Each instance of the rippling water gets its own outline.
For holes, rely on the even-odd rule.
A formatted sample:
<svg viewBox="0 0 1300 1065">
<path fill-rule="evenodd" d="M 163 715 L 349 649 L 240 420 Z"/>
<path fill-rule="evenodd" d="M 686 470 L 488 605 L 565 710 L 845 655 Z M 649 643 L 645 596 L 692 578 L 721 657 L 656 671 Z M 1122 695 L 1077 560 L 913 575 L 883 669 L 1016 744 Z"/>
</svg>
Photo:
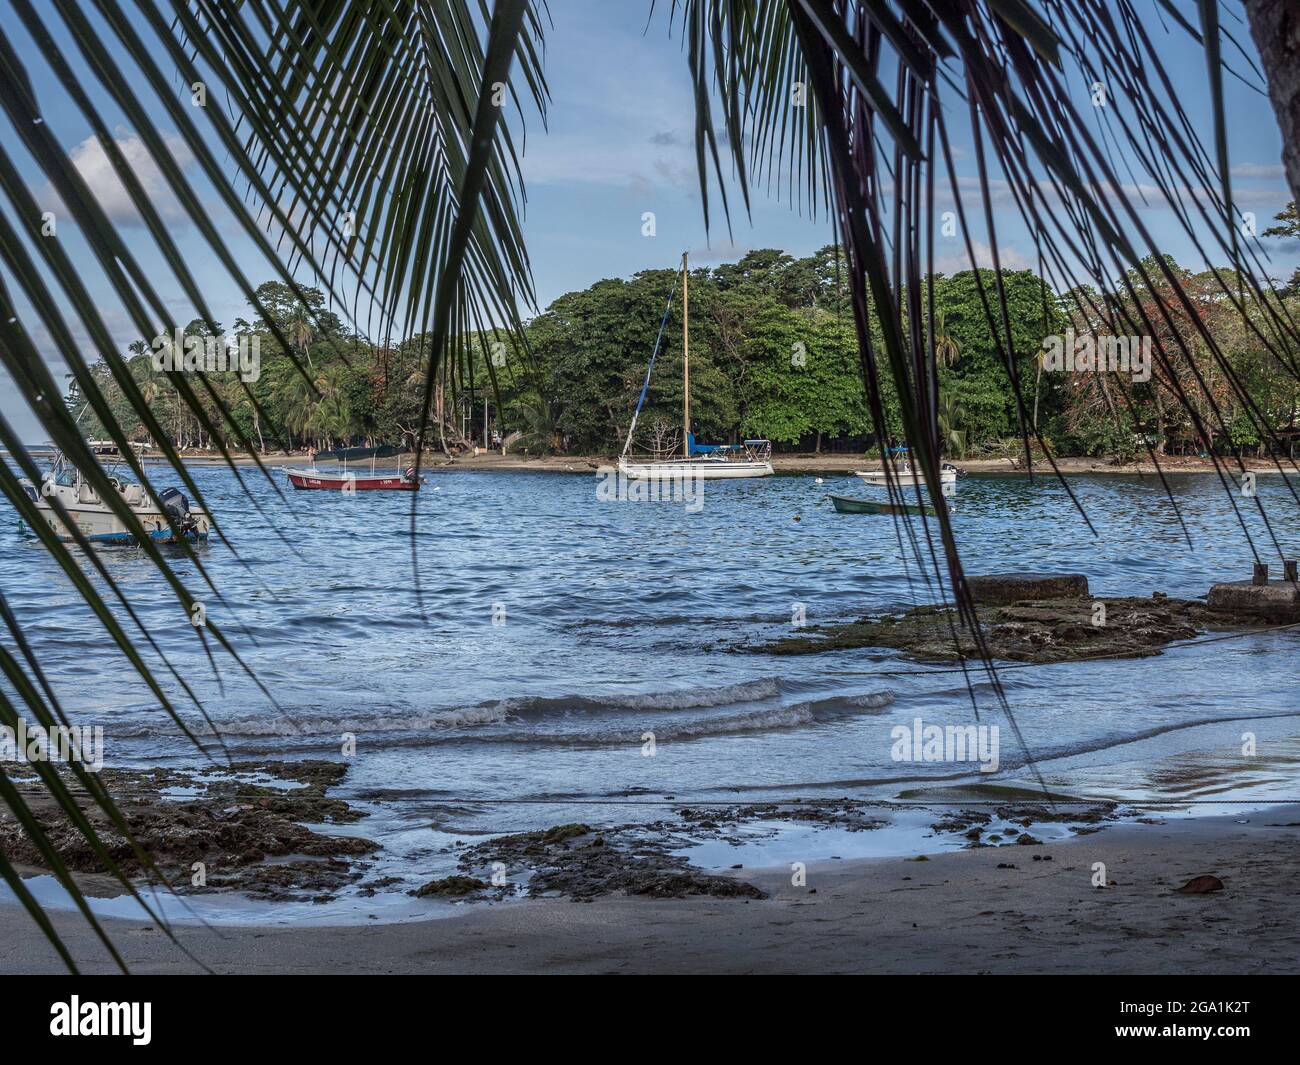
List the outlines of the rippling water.
<svg viewBox="0 0 1300 1065">
<path fill-rule="evenodd" d="M 825 492 L 870 493 L 850 478 L 781 477 L 751 482 L 710 482 L 699 513 L 671 503 L 597 502 L 594 477 L 574 474 L 434 471 L 420 496 L 416 553 L 412 554 L 409 496 L 286 492 L 283 500 L 253 471 L 245 475 L 261 514 L 227 469 L 193 470 L 230 541 L 201 548 L 199 558 L 223 597 L 206 596 L 208 617 L 225 630 L 279 709 L 219 650 L 214 671 L 190 623 L 140 551 L 104 548 L 100 554 L 173 666 L 191 683 L 235 757 L 338 756 L 343 732 L 358 738 L 349 792 L 386 799 L 390 846 L 431 819 L 453 833 L 527 827 L 573 815 L 598 821 L 600 809 L 509 805 L 455 806 L 457 799 L 587 800 L 640 794 L 691 797 L 840 794 L 891 796 L 929 782 L 972 776 L 967 766 L 892 761 L 890 730 L 899 723 L 975 721 L 963 675 L 909 662 L 891 652 L 847 651 L 798 658 L 749 653 L 747 647 L 788 632 L 797 603 L 811 624 L 935 600 L 889 518 L 835 515 Z M 1292 630 L 1172 650 L 1161 657 L 1007 669 L 1001 676 L 1023 734 L 1048 784 L 1088 795 L 1199 799 L 1297 795 L 1299 634 Z M 1181 521 L 1156 478 L 1081 477 L 1070 480 L 1097 533 L 1092 535 L 1062 488 L 1050 479 L 968 477 L 958 488 L 956 528 L 970 572 L 1044 568 L 1084 572 L 1095 594 L 1202 596 L 1216 580 L 1248 577 L 1252 556 L 1230 500 L 1213 475 L 1173 479 Z M 80 723 L 105 725 L 109 763 L 197 764 L 200 758 L 150 698 L 49 558 L 10 515 L 0 528 L 0 582 L 61 695 Z M 1260 477 L 1260 493 L 1286 556 L 1300 555 L 1295 502 L 1279 478 Z M 1000 783 L 1024 780 L 1023 759 L 986 684 L 975 689 L 982 721 L 1003 725 Z M 1250 501 L 1237 497 L 1247 529 L 1276 568 L 1279 560 Z M 201 581 L 192 563 L 178 558 L 177 569 L 196 591 Z M 1258 735 L 1259 755 L 1239 757 L 1245 731 Z M 655 756 L 642 753 L 647 732 L 655 734 Z"/>
</svg>

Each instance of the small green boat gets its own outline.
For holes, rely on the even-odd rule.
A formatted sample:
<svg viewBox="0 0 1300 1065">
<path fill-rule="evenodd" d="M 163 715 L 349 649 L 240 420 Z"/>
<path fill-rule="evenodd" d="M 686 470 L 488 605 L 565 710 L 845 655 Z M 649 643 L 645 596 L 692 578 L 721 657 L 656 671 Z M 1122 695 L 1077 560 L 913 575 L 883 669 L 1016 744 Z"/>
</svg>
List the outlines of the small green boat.
<svg viewBox="0 0 1300 1065">
<path fill-rule="evenodd" d="M 933 507 L 908 504 L 899 504 L 841 496 L 832 494 L 828 496 L 837 512 L 846 514 L 909 515 L 935 515 Z"/>
</svg>

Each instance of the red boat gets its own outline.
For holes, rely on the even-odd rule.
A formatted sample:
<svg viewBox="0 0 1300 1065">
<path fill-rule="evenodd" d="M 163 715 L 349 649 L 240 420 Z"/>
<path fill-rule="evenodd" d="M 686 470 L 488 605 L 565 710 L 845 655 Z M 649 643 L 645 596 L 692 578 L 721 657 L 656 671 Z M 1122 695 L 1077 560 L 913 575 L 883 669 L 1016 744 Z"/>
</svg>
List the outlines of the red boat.
<svg viewBox="0 0 1300 1065">
<path fill-rule="evenodd" d="M 398 470 L 386 472 L 376 470 L 376 459 L 401 455 L 402 451 L 393 447 L 363 448 L 358 447 L 315 453 L 312 467 L 299 469 L 282 467 L 294 489 L 341 491 L 348 494 L 357 491 L 417 491 L 423 479 L 418 476 L 413 465 Z M 346 468 L 349 461 L 362 461 L 369 459 L 369 469 L 358 472 Z M 315 464 L 322 461 L 339 462 L 339 469 L 321 470 Z"/>
</svg>

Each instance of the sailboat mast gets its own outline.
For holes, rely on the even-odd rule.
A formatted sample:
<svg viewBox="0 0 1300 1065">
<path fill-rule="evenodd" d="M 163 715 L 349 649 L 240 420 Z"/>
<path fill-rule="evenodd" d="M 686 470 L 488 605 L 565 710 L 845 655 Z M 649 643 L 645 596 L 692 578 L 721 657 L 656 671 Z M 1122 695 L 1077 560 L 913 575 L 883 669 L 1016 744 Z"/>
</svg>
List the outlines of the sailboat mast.
<svg viewBox="0 0 1300 1065">
<path fill-rule="evenodd" d="M 683 447 L 685 458 L 691 458 L 690 439 L 690 403 L 689 380 L 689 348 L 688 331 L 689 309 L 688 286 L 688 254 L 684 252 L 682 258 L 683 284 L 683 363 L 684 409 Z"/>
</svg>

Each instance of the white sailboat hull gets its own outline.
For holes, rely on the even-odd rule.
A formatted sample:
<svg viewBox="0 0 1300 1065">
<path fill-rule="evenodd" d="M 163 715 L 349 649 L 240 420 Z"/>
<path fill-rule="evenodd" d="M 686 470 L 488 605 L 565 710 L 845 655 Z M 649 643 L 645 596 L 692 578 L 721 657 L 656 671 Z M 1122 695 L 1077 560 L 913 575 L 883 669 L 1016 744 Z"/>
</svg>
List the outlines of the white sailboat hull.
<svg viewBox="0 0 1300 1065">
<path fill-rule="evenodd" d="M 775 472 L 770 461 L 732 461 L 711 459 L 671 460 L 648 462 L 631 462 L 621 458 L 618 465 L 619 472 L 630 479 L 739 479 L 771 476 Z"/>
</svg>

